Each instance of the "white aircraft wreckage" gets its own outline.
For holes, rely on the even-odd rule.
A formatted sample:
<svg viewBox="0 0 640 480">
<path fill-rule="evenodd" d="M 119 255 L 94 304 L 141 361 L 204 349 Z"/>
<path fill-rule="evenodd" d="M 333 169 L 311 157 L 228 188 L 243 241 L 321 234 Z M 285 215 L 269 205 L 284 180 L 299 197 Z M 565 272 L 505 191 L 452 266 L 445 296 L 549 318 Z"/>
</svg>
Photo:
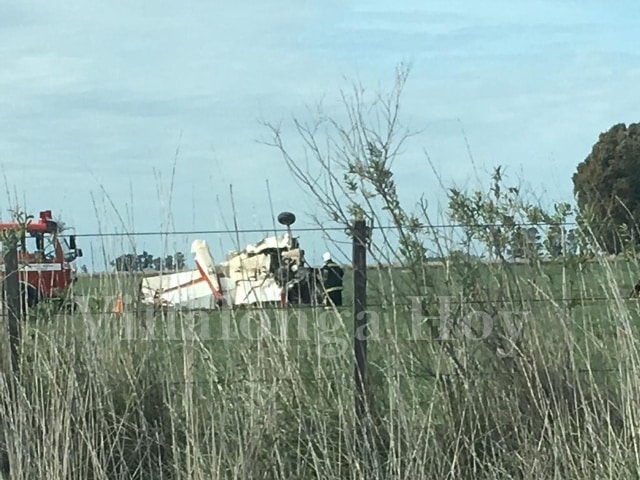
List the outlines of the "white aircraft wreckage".
<svg viewBox="0 0 640 480">
<path fill-rule="evenodd" d="M 319 269 L 307 265 L 304 258 L 304 250 L 300 249 L 298 238 L 292 236 L 290 227 L 295 221 L 295 215 L 285 211 L 278 216 L 279 223 L 288 227 L 285 234 L 265 237 L 260 242 L 247 245 L 242 251 L 230 253 L 223 263 L 216 265 L 206 242 L 200 239 L 193 241 L 191 251 L 194 255 L 196 268 L 191 271 L 179 272 L 147 277 L 142 280 L 140 287 L 141 302 L 156 308 L 214 309 L 226 307 L 280 305 L 316 305 L 321 303 L 322 283 Z"/>
</svg>

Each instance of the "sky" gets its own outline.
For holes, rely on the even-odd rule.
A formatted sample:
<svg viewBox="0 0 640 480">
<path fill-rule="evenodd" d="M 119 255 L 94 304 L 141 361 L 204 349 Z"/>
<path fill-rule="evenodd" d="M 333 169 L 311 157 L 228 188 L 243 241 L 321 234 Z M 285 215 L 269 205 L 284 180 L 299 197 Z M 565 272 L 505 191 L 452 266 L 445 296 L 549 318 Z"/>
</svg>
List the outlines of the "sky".
<svg viewBox="0 0 640 480">
<path fill-rule="evenodd" d="M 412 67 L 401 101 L 401 122 L 420 134 L 412 137 L 393 166 L 401 196 L 409 207 L 423 194 L 435 210 L 446 205 L 446 195 L 428 163 L 426 153 L 447 186 L 474 188 L 496 165 L 504 165 L 510 180 L 526 184 L 548 202 L 572 200 L 571 176 L 601 134 L 615 124 L 640 121 L 640 55 L 637 51 L 638 2 L 626 1 L 429 1 L 238 1 L 140 2 L 0 0 L 0 162 L 5 188 L 0 213 L 4 219 L 16 204 L 34 214 L 47 208 L 75 229 L 86 256 L 79 262 L 94 270 L 108 268 L 108 260 L 133 248 L 159 254 L 188 249 L 195 237 L 206 239 L 216 260 L 235 247 L 235 235 L 186 235 L 95 238 L 89 235 L 104 232 L 206 231 L 233 228 L 233 209 L 240 229 L 271 229 L 273 212 L 294 211 L 300 227 L 316 226 L 310 219 L 321 212 L 308 194 L 298 185 L 279 152 L 263 143 L 271 138 L 264 122 L 289 125 L 293 117 L 309 121 L 309 107 L 322 101 L 328 114 L 341 115 L 340 92 L 357 80 L 370 91 L 391 89 L 396 66 L 407 61 Z M 327 247 L 321 233 L 303 232 L 299 236 L 313 264 Z M 287 126 L 282 133 L 291 151 L 300 152 L 300 138 Z M 241 236 L 241 243 L 260 240 L 260 233 Z"/>
</svg>

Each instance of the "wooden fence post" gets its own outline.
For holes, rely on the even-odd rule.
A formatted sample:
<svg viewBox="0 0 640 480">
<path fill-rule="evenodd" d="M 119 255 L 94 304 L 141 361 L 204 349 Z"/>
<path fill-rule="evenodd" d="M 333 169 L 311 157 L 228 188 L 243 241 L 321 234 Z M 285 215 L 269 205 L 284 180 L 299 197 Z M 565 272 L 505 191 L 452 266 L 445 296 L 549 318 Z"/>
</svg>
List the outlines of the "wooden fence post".
<svg viewBox="0 0 640 480">
<path fill-rule="evenodd" d="M 367 390 L 368 377 L 367 372 L 367 296 L 366 292 L 367 286 L 367 268 L 366 255 L 368 240 L 368 230 L 364 220 L 355 220 L 353 227 L 353 242 L 352 261 L 353 265 L 354 327 L 355 384 L 355 412 L 358 431 L 355 436 L 357 443 L 364 443 L 366 435 L 366 420 L 368 416 L 367 403 L 368 399 Z M 365 452 L 359 449 L 361 453 Z"/>
</svg>

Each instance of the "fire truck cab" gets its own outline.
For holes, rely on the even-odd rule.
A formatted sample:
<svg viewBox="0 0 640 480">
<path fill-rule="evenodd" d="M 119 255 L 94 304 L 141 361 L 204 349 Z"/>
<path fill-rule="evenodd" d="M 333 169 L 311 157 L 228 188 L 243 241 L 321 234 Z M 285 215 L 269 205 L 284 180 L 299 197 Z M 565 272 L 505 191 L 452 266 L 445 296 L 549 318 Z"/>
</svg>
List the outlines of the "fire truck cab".
<svg viewBox="0 0 640 480">
<path fill-rule="evenodd" d="M 61 229 L 59 224 L 53 220 L 50 210 L 40 212 L 38 221 L 32 221 L 25 226 L 18 248 L 19 279 L 22 293 L 27 305 L 31 308 L 42 301 L 50 299 L 64 293 L 72 284 L 75 280 L 73 262 L 83 254 L 81 249 L 77 248 L 75 235 L 61 236 Z M 20 228 L 18 223 L 0 223 L 0 231 L 5 231 Z M 4 278 L 4 263 L 0 260 L 0 268 Z"/>
</svg>

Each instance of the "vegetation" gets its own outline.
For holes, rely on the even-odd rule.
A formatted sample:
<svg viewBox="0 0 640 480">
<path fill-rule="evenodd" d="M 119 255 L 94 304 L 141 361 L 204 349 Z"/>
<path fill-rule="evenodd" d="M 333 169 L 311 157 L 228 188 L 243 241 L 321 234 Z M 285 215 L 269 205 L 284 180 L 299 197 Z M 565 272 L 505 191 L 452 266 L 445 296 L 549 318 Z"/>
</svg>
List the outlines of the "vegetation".
<svg viewBox="0 0 640 480">
<path fill-rule="evenodd" d="M 167 255 L 164 259 L 160 257 L 156 257 L 145 251 L 140 254 L 129 253 L 121 255 L 113 260 L 110 264 L 119 272 L 138 272 L 151 269 L 156 271 L 167 270 L 182 270 L 185 266 L 185 260 L 183 252 L 178 252 L 174 255 Z"/>
<path fill-rule="evenodd" d="M 370 267 L 368 278 L 369 342 L 368 412 L 362 437 L 354 427 L 352 292 L 347 288 L 344 309 L 326 310 L 179 312 L 153 316 L 129 300 L 123 314 L 113 314 L 108 301 L 71 315 L 39 312 L 25 325 L 21 375 L 15 397 L 6 385 L 1 386 L 4 447 L 13 478 L 376 478 L 564 478 L 633 478 L 639 474 L 637 432 L 640 391 L 637 336 L 640 302 L 628 298 L 638 270 L 637 260 L 606 261 L 597 255 L 598 243 L 587 217 L 571 232 L 564 227 L 573 210 L 569 204 L 556 205 L 549 211 L 531 201 L 496 168 L 489 191 L 449 189 L 448 221 L 465 224 L 458 232 L 438 230 L 430 219 L 423 201 L 412 209 L 401 204 L 391 165 L 412 133 L 399 127 L 400 98 L 409 70 L 400 68 L 391 92 L 366 101 L 366 91 L 359 87 L 343 95 L 347 121 L 343 124 L 322 112 L 317 122 L 294 124 L 309 152 L 295 154 L 279 128 L 271 126 L 272 140 L 303 187 L 318 200 L 327 218 L 317 217 L 318 223 L 333 222 L 348 228 L 354 215 L 374 226 L 368 257 L 370 265 L 397 264 L 401 267 Z M 78 295 L 102 299 L 135 289 L 136 276 L 116 274 L 83 280 L 73 287 Z M 429 261 L 433 253 L 447 261 L 438 268 Z M 376 230 L 375 225 L 393 225 L 392 229 Z"/>
<path fill-rule="evenodd" d="M 573 177 L 574 189 L 582 217 L 589 219 L 594 231 L 595 238 L 606 252 L 618 254 L 627 247 L 637 245 L 640 238 L 638 234 L 638 221 L 640 217 L 640 194 L 637 187 L 640 181 L 640 123 L 627 125 L 618 123 L 602 134 L 585 160 L 579 164 Z"/>
</svg>

